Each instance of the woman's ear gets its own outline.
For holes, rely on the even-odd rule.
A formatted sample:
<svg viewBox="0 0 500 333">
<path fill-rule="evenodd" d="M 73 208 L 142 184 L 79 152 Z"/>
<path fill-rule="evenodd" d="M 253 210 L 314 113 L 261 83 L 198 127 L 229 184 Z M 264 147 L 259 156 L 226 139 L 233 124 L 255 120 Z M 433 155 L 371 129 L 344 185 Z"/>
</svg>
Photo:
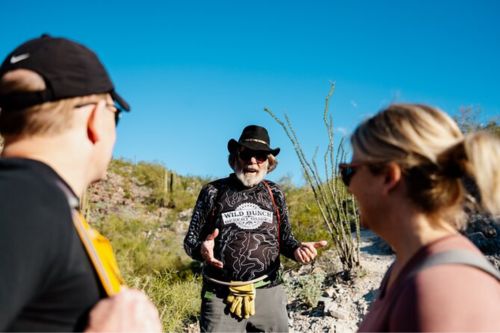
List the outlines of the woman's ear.
<svg viewBox="0 0 500 333">
<path fill-rule="evenodd" d="M 396 163 L 395 162 L 391 162 L 386 165 L 386 166 L 384 170 L 384 194 L 388 194 L 394 190 L 395 190 L 397 186 L 398 186 L 402 179 L 402 170 L 400 166 Z"/>
</svg>

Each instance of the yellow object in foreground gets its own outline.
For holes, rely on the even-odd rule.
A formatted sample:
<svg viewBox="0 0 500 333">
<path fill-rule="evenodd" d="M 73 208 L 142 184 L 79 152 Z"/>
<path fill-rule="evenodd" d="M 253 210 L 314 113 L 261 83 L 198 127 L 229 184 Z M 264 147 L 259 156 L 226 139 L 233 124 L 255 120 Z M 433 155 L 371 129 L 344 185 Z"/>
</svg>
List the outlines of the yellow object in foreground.
<svg viewBox="0 0 500 333">
<path fill-rule="evenodd" d="M 232 286 L 228 288 L 230 292 L 226 300 L 229 305 L 229 311 L 239 317 L 247 319 L 251 316 L 255 314 L 255 299 L 256 291 L 253 283 L 248 285 L 238 286 Z"/>
<path fill-rule="evenodd" d="M 87 252 L 103 286 L 108 296 L 112 296 L 120 292 L 121 288 L 124 283 L 122 278 L 109 240 L 90 226 L 80 212 L 75 212 L 73 220 L 75 227 L 82 242 Z"/>
</svg>

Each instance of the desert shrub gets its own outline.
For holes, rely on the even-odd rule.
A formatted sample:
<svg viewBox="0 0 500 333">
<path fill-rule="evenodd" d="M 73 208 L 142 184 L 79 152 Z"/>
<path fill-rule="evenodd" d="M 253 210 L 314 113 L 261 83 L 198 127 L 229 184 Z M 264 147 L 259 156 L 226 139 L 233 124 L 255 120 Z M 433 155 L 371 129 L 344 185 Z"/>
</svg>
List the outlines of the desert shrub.
<svg viewBox="0 0 500 333">
<path fill-rule="evenodd" d="M 484 129 L 493 133 L 498 136 L 500 136 L 500 124 L 498 121 L 494 120 L 490 120 L 487 124 L 483 126 L 483 130 Z"/>
<path fill-rule="evenodd" d="M 135 220 L 124 220 L 112 214 L 111 216 L 97 224 L 97 227 L 104 235 L 110 239 L 116 254 L 117 260 L 122 272 L 126 276 L 147 275 L 155 272 L 169 270 L 182 272 L 181 277 L 189 272 L 190 259 L 184 253 L 178 242 L 174 241 L 178 236 L 173 232 L 167 229 L 160 228 L 159 223 Z"/>
<path fill-rule="evenodd" d="M 199 193 L 203 185 L 211 181 L 211 179 L 207 178 L 191 176 L 176 176 L 174 179 L 174 183 L 173 190 L 169 198 L 175 205 L 174 209 L 179 212 L 193 207 L 195 203 Z"/>
<path fill-rule="evenodd" d="M 484 123 L 480 121 L 481 113 L 481 109 L 478 107 L 470 106 L 460 108 L 454 118 L 463 133 L 468 133 L 474 131 L 480 130 L 484 130 L 489 131 L 497 135 L 500 135 L 500 125 L 499 121 L 500 119 L 498 116 L 489 119 Z"/>
<path fill-rule="evenodd" d="M 136 178 L 140 186 L 144 186 L 150 189 L 150 193 L 146 199 L 145 204 L 150 205 L 150 209 L 157 208 L 166 204 L 165 191 L 165 175 L 166 169 L 162 165 L 155 163 L 140 162 L 133 166 L 132 176 Z"/>
<path fill-rule="evenodd" d="M 177 272 L 173 271 L 164 271 L 138 277 L 130 278 L 127 282 L 132 286 L 144 290 L 150 296 L 154 304 L 157 306 L 163 326 L 164 332 L 181 332 L 187 324 L 198 316 L 200 307 L 201 300 L 200 296 L 201 290 L 201 278 L 192 276 L 182 281 L 177 278 Z"/>
<path fill-rule="evenodd" d="M 120 175 L 120 176 L 127 177 L 129 174 L 132 167 L 132 162 L 119 158 L 121 159 L 113 159 L 110 163 L 108 167 L 108 172 Z"/>
<path fill-rule="evenodd" d="M 299 300 L 305 304 L 309 307 L 313 307 L 316 306 L 321 296 L 321 289 L 326 276 L 325 272 L 316 272 L 309 274 L 300 276 L 296 278 L 285 279 L 285 287 L 290 298 Z"/>
<path fill-rule="evenodd" d="M 313 241 L 330 238 L 326 229 L 319 226 L 323 223 L 319 209 L 314 198 L 314 195 L 309 187 L 298 187 L 285 190 L 288 209 L 289 209 L 289 218 L 291 222 L 294 234 L 297 239 L 301 241 Z"/>
</svg>

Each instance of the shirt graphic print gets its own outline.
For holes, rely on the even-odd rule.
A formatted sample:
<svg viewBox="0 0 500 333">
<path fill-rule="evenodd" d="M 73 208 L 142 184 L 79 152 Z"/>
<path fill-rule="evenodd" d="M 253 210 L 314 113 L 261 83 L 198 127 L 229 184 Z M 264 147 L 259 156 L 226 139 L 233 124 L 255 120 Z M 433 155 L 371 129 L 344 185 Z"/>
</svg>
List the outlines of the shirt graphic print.
<svg viewBox="0 0 500 333">
<path fill-rule="evenodd" d="M 224 224 L 227 225 L 234 223 L 241 229 L 255 229 L 264 223 L 273 224 L 273 213 L 266 210 L 262 209 L 257 205 L 252 203 L 244 203 L 235 208 L 237 210 L 222 213 L 222 219 Z"/>
<path fill-rule="evenodd" d="M 203 261 L 200 252 L 201 244 L 215 229 L 219 229 L 219 235 L 215 238 L 214 255 L 217 259 L 223 262 L 224 267 L 219 269 L 209 265 L 204 266 L 204 274 L 219 280 L 230 281 L 248 281 L 266 274 L 270 276 L 276 275 L 280 266 L 280 253 L 293 259 L 293 252 L 299 245 L 298 241 L 292 236 L 284 195 L 275 183 L 266 180 L 272 191 L 276 206 L 273 205 L 273 199 L 266 186 L 263 182 L 251 188 L 243 187 L 233 173 L 230 177 L 218 180 L 208 184 L 201 191 L 194 209 L 189 229 L 184 242 L 184 246 L 188 254 L 194 258 Z M 280 216 L 279 228 L 277 216 Z"/>
</svg>

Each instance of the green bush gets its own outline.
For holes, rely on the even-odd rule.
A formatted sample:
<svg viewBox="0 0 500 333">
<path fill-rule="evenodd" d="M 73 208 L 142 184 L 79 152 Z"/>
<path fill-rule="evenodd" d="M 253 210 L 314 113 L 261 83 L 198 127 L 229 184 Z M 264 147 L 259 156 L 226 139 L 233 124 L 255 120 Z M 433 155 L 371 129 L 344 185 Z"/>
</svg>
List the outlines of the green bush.
<svg viewBox="0 0 500 333">
<path fill-rule="evenodd" d="M 128 176 L 133 164 L 131 162 L 124 159 L 113 159 L 108 167 L 108 172 L 120 175 L 121 176 L 127 177 Z"/>
<path fill-rule="evenodd" d="M 309 187 L 294 188 L 290 188 L 285 191 L 288 209 L 289 209 L 289 218 L 291 222 L 293 232 L 297 239 L 301 241 L 315 241 L 323 239 L 329 239 L 330 237 L 327 231 L 323 226 L 324 222 L 321 218 L 320 212 L 315 200 L 312 192 Z"/>
<path fill-rule="evenodd" d="M 145 203 L 149 205 L 151 209 L 157 208 L 166 204 L 165 181 L 164 177 L 165 177 L 166 170 L 161 164 L 142 162 L 140 162 L 133 166 L 132 175 L 139 183 L 139 185 L 149 188 L 151 192 L 147 199 Z"/>
<path fill-rule="evenodd" d="M 176 176 L 174 179 L 173 193 L 172 191 L 170 199 L 175 205 L 174 210 L 180 212 L 187 209 L 193 208 L 202 186 L 211 181 L 209 178 L 182 176 Z"/>
<path fill-rule="evenodd" d="M 117 260 L 122 272 L 126 276 L 138 276 L 145 275 L 160 271 L 173 270 L 180 272 L 185 275 L 189 270 L 190 260 L 184 252 L 178 241 L 175 241 L 178 236 L 172 231 L 160 227 L 158 222 L 151 222 L 135 220 L 123 220 L 113 215 L 100 223 L 98 227 L 104 235 L 110 239 L 116 254 Z"/>
<path fill-rule="evenodd" d="M 297 299 L 301 301 L 309 307 L 315 307 L 317 304 L 321 296 L 321 289 L 324 281 L 326 277 L 326 274 L 322 272 L 317 272 L 306 275 L 302 275 L 295 279 L 289 279 L 285 280 L 285 286 L 287 290 L 289 297 L 293 299 Z"/>
<path fill-rule="evenodd" d="M 182 332 L 184 327 L 195 320 L 199 313 L 201 302 L 200 294 L 201 292 L 201 278 L 192 276 L 186 280 L 180 281 L 177 277 L 176 271 L 165 271 L 163 272 L 156 272 L 152 274 L 134 278 L 129 281 L 131 286 L 144 290 L 151 298 L 154 304 L 157 306 L 163 326 L 164 332 Z"/>
</svg>

